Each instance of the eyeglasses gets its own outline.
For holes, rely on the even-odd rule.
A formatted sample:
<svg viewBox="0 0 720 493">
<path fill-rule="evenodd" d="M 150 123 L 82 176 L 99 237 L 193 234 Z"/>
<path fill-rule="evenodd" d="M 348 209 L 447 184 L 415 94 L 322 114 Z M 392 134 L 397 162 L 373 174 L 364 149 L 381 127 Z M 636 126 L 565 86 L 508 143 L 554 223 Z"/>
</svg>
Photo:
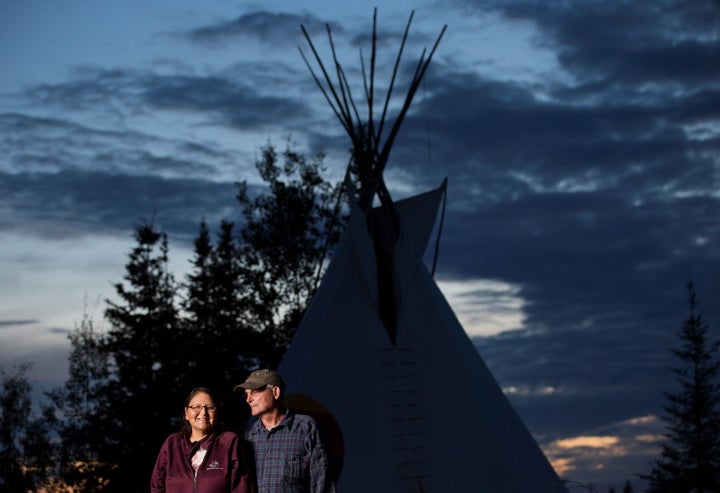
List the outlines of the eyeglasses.
<svg viewBox="0 0 720 493">
<path fill-rule="evenodd" d="M 207 412 L 211 413 L 216 411 L 216 406 L 210 405 L 191 405 L 193 406 L 188 406 L 186 407 L 196 413 L 200 413 L 204 408 Z"/>
</svg>

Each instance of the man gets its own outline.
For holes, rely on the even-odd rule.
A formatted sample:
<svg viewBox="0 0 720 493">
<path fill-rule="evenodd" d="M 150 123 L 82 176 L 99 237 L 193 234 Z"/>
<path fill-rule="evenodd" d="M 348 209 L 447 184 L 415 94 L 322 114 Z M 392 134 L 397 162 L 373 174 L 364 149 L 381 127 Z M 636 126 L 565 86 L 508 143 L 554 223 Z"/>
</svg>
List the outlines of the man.
<svg viewBox="0 0 720 493">
<path fill-rule="evenodd" d="M 253 445 L 258 489 L 258 493 L 335 493 L 335 488 L 330 472 L 328 450 L 317 422 L 311 416 L 294 412 L 287 408 L 284 401 L 286 387 L 283 379 L 277 372 L 267 369 L 261 369 L 252 372 L 245 381 L 234 388 L 235 392 L 244 392 L 252 415 L 257 420 L 251 420 L 245 428 L 244 437 Z"/>
</svg>

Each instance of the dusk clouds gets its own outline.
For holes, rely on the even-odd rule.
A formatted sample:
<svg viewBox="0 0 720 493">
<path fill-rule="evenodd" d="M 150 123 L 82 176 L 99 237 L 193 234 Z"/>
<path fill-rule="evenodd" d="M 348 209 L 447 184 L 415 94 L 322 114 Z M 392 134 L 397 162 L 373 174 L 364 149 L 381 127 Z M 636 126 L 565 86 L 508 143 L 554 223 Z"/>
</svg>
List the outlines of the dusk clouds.
<svg viewBox="0 0 720 493">
<path fill-rule="evenodd" d="M 599 2 L 457 1 L 403 7 L 391 1 L 378 4 L 378 83 L 387 83 L 411 9 L 415 12 L 394 95 L 400 101 L 424 47 L 429 49 L 446 23 L 447 28 L 391 154 L 385 175 L 391 195 L 398 199 L 436 187 L 447 176 L 449 193 L 435 277 L 497 380 L 562 476 L 604 490 L 637 480 L 657 451 L 663 396 L 673 385 L 671 347 L 688 312 L 686 282 L 693 279 L 701 309 L 715 336 L 720 335 L 720 42 L 720 7 L 713 1 Z M 40 382 L 56 382 L 66 368 L 67 334 L 82 317 L 85 298 L 100 319 L 103 297 L 112 296 L 111 284 L 121 280 L 134 225 L 149 217 L 169 233 L 178 275 L 187 270 L 191 242 L 203 218 L 213 227 L 222 219 L 239 221 L 234 182 L 260 183 L 254 167 L 259 148 L 270 142 L 283 149 L 288 140 L 308 155 L 324 151 L 329 176 L 339 180 L 347 163 L 349 142 L 298 52 L 310 53 L 299 26 L 305 26 L 326 63 L 331 61 L 325 23 L 330 23 L 338 57 L 355 89 L 355 101 L 364 104 L 360 56 L 369 57 L 374 4 L 348 6 L 274 1 L 273 6 L 220 2 L 157 2 L 137 9 L 123 2 L 75 2 L 71 9 L 32 0 L 2 8 L 0 64 L 5 75 L 0 85 L 0 366 L 38 360 L 34 375 Z"/>
</svg>

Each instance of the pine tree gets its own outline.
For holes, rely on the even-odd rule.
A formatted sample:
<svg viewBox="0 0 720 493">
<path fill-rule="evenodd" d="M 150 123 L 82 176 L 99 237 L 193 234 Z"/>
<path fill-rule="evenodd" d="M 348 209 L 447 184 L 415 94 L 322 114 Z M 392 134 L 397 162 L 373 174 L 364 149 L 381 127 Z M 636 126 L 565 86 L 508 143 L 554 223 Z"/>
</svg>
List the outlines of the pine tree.
<svg viewBox="0 0 720 493">
<path fill-rule="evenodd" d="M 28 363 L 15 366 L 9 372 L 0 367 L 0 493 L 12 493 L 28 491 L 35 491 L 41 487 L 51 471 L 51 467 L 54 461 L 55 449 L 50 440 L 48 422 L 44 417 L 36 417 L 32 410 L 31 391 L 32 387 L 27 377 L 27 373 L 33 366 Z"/>
<path fill-rule="evenodd" d="M 717 354 L 720 344 L 720 339 L 711 341 L 708 333 L 709 326 L 699 311 L 693 282 L 689 280 L 688 285 L 690 316 L 683 324 L 678 336 L 681 342 L 680 347 L 671 351 L 680 361 L 681 365 L 672 369 L 681 387 L 677 392 L 664 392 L 669 404 L 665 406 L 667 429 L 667 442 L 662 445 L 661 458 L 652 462 L 651 472 L 640 477 L 649 480 L 649 493 L 720 493 L 720 385 L 719 381 L 720 363 Z"/>
<path fill-rule="evenodd" d="M 229 380 L 236 379 L 246 373 L 252 368 L 264 349 L 262 340 L 255 326 L 249 323 L 248 310 L 242 300 L 248 297 L 249 288 L 244 279 L 241 259 L 242 255 L 234 229 L 234 223 L 222 220 L 212 261 L 213 296 L 216 307 L 214 311 L 214 320 L 220 336 L 230 352 L 226 357 L 225 374 Z M 242 352 L 236 349 L 242 347 Z"/>
<path fill-rule="evenodd" d="M 58 458 L 59 478 L 76 493 L 88 493 L 98 491 L 102 485 L 103 478 L 108 478 L 115 464 L 100 462 L 101 451 L 112 447 L 106 443 L 104 430 L 106 422 L 111 419 L 111 406 L 105 401 L 104 391 L 110 384 L 108 366 L 109 357 L 103 349 L 103 335 L 96 330 L 94 322 L 86 308 L 81 321 L 69 335 L 71 350 L 69 358 L 69 378 L 62 387 L 53 390 L 47 394 L 55 409 L 53 415 L 54 423 L 53 428 L 57 433 L 62 444 Z"/>
<path fill-rule="evenodd" d="M 101 462 L 115 464 L 106 492 L 143 492 L 148 489 L 148 480 L 159 446 L 169 433 L 178 428 L 183 399 L 187 392 L 187 346 L 195 344 L 194 336 L 183 333 L 185 326 L 180 323 L 176 305 L 177 285 L 168 268 L 169 254 L 167 234 L 159 230 L 150 222 L 136 227 L 135 236 L 137 244 L 130 254 L 125 277 L 128 284 L 118 283 L 114 286 L 120 302 L 108 300 L 105 315 L 111 326 L 102 349 L 111 357 L 111 380 L 104 390 L 106 409 L 104 433 L 107 447 L 102 451 Z"/>
<path fill-rule="evenodd" d="M 186 382 L 188 389 L 197 386 L 219 386 L 222 391 L 217 393 L 217 403 L 223 410 L 223 421 L 233 429 L 237 429 L 248 419 L 248 407 L 222 398 L 233 384 L 246 376 L 254 365 L 253 355 L 258 351 L 257 334 L 243 324 L 243 309 L 240 301 L 243 288 L 239 274 L 238 253 L 234 232 L 234 223 L 222 220 L 216 246 L 213 246 L 207 225 L 203 220 L 196 242 L 192 261 L 193 269 L 186 277 L 187 298 L 183 304 L 187 317 L 183 323 L 188 326 L 187 333 L 198 334 L 194 347 L 188 348 L 192 352 L 186 358 L 188 366 L 191 370 Z"/>
<path fill-rule="evenodd" d="M 56 476 L 58 472 L 57 462 L 58 464 L 59 447 L 51 438 L 52 428 L 55 422 L 54 409 L 43 403 L 40 407 L 40 414 L 31 413 L 28 418 L 27 424 L 24 435 L 19 438 L 23 452 L 23 468 L 26 476 L 39 492 L 43 487 L 48 484 L 48 478 Z"/>
<path fill-rule="evenodd" d="M 190 320 L 197 323 L 211 318 L 213 314 L 212 297 L 213 274 L 211 265 L 212 261 L 213 249 L 210 232 L 204 219 L 200 225 L 200 230 L 194 242 L 194 255 L 190 262 L 194 268 L 186 277 L 186 288 L 187 296 L 183 303 L 183 307 L 190 316 Z"/>
<path fill-rule="evenodd" d="M 320 177 L 321 157 L 309 160 L 289 150 L 284 155 L 284 167 L 277 165 L 278 156 L 270 146 L 257 167 L 268 186 L 251 199 L 246 183 L 239 184 L 238 199 L 244 208 L 245 227 L 236 235 L 232 221 L 222 221 L 215 246 L 204 220 L 194 246 L 193 270 L 183 286 L 176 283 L 168 267 L 169 252 L 167 235 L 149 222 L 134 228 L 135 245 L 128 257 L 124 282 L 114 285 L 119 301 L 106 300 L 105 320 L 111 325 L 107 331 L 97 332 L 89 318 L 71 335 L 70 380 L 51 394 L 56 414 L 49 417 L 62 440 L 62 479 L 76 491 L 137 492 L 148 491 L 148 479 L 162 440 L 179 427 L 184 396 L 195 385 L 213 386 L 222 395 L 256 366 L 269 366 L 279 361 L 315 288 L 328 253 L 338 238 L 337 228 L 332 228 L 336 202 L 333 188 Z M 224 421 L 232 426 L 244 423 L 248 410 L 241 400 L 231 403 L 220 402 Z M 78 458 L 79 468 L 68 465 L 72 456 Z"/>
</svg>

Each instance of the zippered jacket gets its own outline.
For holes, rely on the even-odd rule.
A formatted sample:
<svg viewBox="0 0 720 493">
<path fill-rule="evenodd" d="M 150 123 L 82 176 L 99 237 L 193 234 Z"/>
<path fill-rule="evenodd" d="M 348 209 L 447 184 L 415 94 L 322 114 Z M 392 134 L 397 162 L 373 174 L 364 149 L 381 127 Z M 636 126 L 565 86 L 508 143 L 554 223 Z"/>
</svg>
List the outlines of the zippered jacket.
<svg viewBox="0 0 720 493">
<path fill-rule="evenodd" d="M 253 470 L 247 456 L 244 442 L 235 432 L 224 431 L 218 434 L 212 433 L 199 441 L 191 443 L 188 437 L 180 432 L 171 434 L 161 446 L 151 477 L 151 493 L 255 493 L 256 489 Z M 191 457 L 200 446 L 207 451 L 196 473 L 191 464 Z"/>
</svg>

